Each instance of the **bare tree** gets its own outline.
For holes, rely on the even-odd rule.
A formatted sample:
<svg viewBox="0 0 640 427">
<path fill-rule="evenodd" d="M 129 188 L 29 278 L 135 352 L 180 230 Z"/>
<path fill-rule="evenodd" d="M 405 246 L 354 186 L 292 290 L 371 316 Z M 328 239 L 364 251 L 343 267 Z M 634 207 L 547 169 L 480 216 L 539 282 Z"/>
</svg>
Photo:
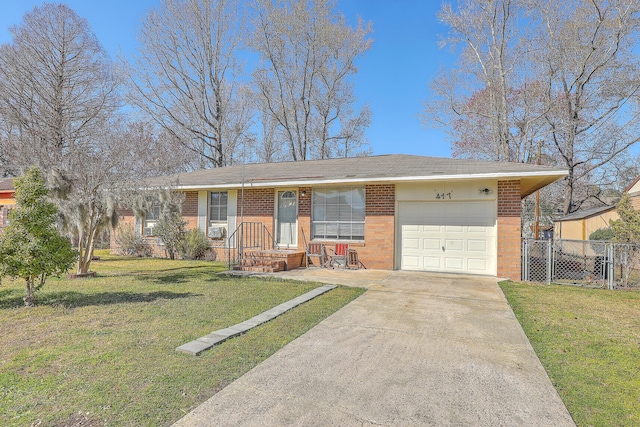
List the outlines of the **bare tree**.
<svg viewBox="0 0 640 427">
<path fill-rule="evenodd" d="M 530 104 L 535 98 L 535 94 L 531 93 L 530 71 L 527 53 L 530 48 L 528 38 L 531 28 L 526 24 L 521 12 L 519 0 L 462 0 L 456 10 L 451 4 L 444 4 L 438 17 L 451 28 L 449 34 L 440 41 L 441 47 L 461 48 L 458 65 L 451 69 L 443 69 L 431 86 L 438 100 L 425 106 L 425 119 L 447 126 L 452 139 L 455 153 L 468 157 L 485 158 L 502 161 L 521 161 L 529 155 L 527 149 L 534 138 L 531 134 L 535 127 L 531 125 L 540 119 L 540 113 L 533 113 Z"/>
<path fill-rule="evenodd" d="M 112 123 L 110 135 L 111 141 L 118 149 L 123 150 L 127 158 L 121 160 L 131 173 L 123 175 L 138 178 L 165 176 L 177 173 L 190 171 L 199 167 L 200 160 L 197 154 L 189 150 L 185 150 L 182 144 L 172 134 L 150 122 L 135 121 L 127 123 L 122 122 Z"/>
<path fill-rule="evenodd" d="M 13 169 L 24 170 L 34 164 L 48 173 L 48 186 L 52 189 L 51 194 L 60 208 L 61 220 L 69 234 L 77 241 L 80 253 L 78 273 L 87 273 L 96 239 L 102 230 L 114 223 L 116 189 L 128 175 L 128 169 L 122 167 L 122 160 L 128 158 L 109 137 L 118 103 L 116 90 L 119 83 L 109 59 L 85 20 L 64 5 L 44 4 L 25 15 L 22 25 L 11 28 L 13 38 L 11 43 L 0 46 L 0 118 L 4 153 Z"/>
<path fill-rule="evenodd" d="M 539 146 L 545 159 L 568 168 L 569 176 L 565 179 L 561 210 L 566 214 L 579 209 L 582 203 L 600 198 L 601 177 L 611 175 L 608 171 L 640 137 L 637 102 L 640 85 L 640 63 L 634 51 L 637 46 L 639 3 L 635 0 L 573 0 L 562 2 L 547 0 L 463 0 L 457 9 L 445 4 L 439 17 L 450 27 L 450 33 L 442 43 L 462 47 L 459 66 L 445 71 L 431 84 L 438 100 L 425 106 L 424 120 L 445 125 L 453 141 L 454 155 L 522 162 L 536 161 Z"/>
<path fill-rule="evenodd" d="M 355 99 L 350 78 L 356 71 L 355 61 L 370 48 L 372 41 L 368 37 L 372 27 L 359 21 L 355 28 L 350 27 L 343 16 L 334 12 L 335 2 L 331 0 L 287 0 L 283 1 L 257 0 L 257 16 L 255 20 L 252 46 L 261 55 L 261 62 L 254 74 L 255 83 L 262 108 L 278 125 L 279 139 L 286 142 L 292 160 L 333 157 L 337 155 L 354 155 L 363 143 L 363 132 L 369 124 L 370 113 L 367 105 L 360 111 L 354 110 Z"/>
<path fill-rule="evenodd" d="M 73 152 L 76 147 L 87 144 L 117 107 L 116 89 L 118 82 L 113 74 L 110 60 L 89 27 L 87 22 L 65 5 L 43 4 L 24 16 L 23 25 L 10 28 L 12 43 L 0 46 L 0 115 L 4 124 L 1 130 L 6 144 L 5 153 L 16 166 L 24 167 L 34 163 L 44 171 L 52 166 L 63 167 L 68 154 Z"/>
<path fill-rule="evenodd" d="M 238 51 L 241 46 L 244 32 L 242 15 L 238 0 L 163 0 L 161 6 L 150 11 L 143 22 L 140 37 L 142 45 L 137 56 L 130 68 L 129 100 L 143 111 L 185 147 L 200 156 L 202 167 L 220 167 L 231 163 L 234 153 L 245 141 L 251 116 L 241 78 L 241 68 L 238 59 Z"/>
<path fill-rule="evenodd" d="M 560 163 L 570 171 L 565 183 L 563 211 L 568 213 L 578 209 L 586 199 L 576 195 L 577 186 L 584 186 L 599 169 L 624 154 L 628 148 L 640 139 L 640 110 L 636 107 L 640 86 L 640 59 L 635 52 L 637 47 L 640 4 L 635 0 L 615 0 L 611 1 L 577 0 L 560 3 L 541 0 L 532 4 L 531 8 L 541 21 L 540 37 L 535 41 L 546 48 L 538 52 L 539 61 L 546 65 L 541 80 L 545 82 L 545 102 L 551 107 L 545 115 L 553 145 L 561 159 Z"/>
</svg>

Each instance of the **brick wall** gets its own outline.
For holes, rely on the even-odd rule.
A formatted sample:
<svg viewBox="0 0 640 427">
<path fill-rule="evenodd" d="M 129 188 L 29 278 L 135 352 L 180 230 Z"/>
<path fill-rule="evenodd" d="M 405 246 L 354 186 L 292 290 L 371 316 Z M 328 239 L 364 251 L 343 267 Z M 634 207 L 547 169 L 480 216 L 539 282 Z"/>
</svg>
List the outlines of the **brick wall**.
<svg viewBox="0 0 640 427">
<path fill-rule="evenodd" d="M 366 195 L 366 217 L 373 216 L 395 216 L 395 185 L 391 184 L 385 185 L 368 185 L 365 187 Z"/>
<path fill-rule="evenodd" d="M 268 216 L 272 218 L 274 213 L 274 188 L 260 188 L 256 189 L 252 188 L 245 188 L 244 193 L 244 197 L 241 191 L 238 192 L 238 216 L 240 215 L 241 207 L 243 205 L 243 212 L 245 217 L 261 217 Z"/>
<path fill-rule="evenodd" d="M 244 193 L 244 203 L 242 192 L 238 191 L 238 203 L 237 207 L 238 225 L 241 221 L 248 222 L 260 222 L 264 224 L 275 239 L 273 226 L 274 224 L 274 209 L 275 197 L 274 188 L 245 188 Z M 241 212 L 244 217 L 241 219 Z"/>
<path fill-rule="evenodd" d="M 520 280 L 521 276 L 521 211 L 520 180 L 498 181 L 498 218 L 497 222 L 498 230 L 498 245 L 497 276 L 508 278 L 515 280 Z"/>
<path fill-rule="evenodd" d="M 366 197 L 365 218 L 365 242 L 363 248 L 357 248 L 360 260 L 365 264 L 367 268 L 392 270 L 394 266 L 395 240 L 395 184 L 384 184 L 382 185 L 366 185 L 365 190 Z"/>
<path fill-rule="evenodd" d="M 182 205 L 182 215 L 185 221 L 187 222 L 186 229 L 198 228 L 198 191 L 186 191 L 185 194 L 185 198 Z"/>
<path fill-rule="evenodd" d="M 306 245 L 311 239 L 311 220 L 312 198 L 312 187 L 300 187 L 298 190 L 298 248 L 303 251 L 306 247 Z"/>
</svg>

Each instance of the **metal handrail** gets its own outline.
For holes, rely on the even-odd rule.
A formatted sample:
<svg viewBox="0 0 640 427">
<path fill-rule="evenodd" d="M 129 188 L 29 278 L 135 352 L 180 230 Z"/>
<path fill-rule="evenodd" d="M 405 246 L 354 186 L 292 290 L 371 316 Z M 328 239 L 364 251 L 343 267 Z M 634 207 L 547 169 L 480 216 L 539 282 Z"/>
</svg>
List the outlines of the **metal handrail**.
<svg viewBox="0 0 640 427">
<path fill-rule="evenodd" d="M 262 250 L 275 248 L 275 242 L 272 235 L 264 224 L 260 222 L 242 222 L 228 238 L 228 268 L 231 269 L 233 265 L 240 264 L 245 255 L 245 251 L 250 250 Z"/>
</svg>

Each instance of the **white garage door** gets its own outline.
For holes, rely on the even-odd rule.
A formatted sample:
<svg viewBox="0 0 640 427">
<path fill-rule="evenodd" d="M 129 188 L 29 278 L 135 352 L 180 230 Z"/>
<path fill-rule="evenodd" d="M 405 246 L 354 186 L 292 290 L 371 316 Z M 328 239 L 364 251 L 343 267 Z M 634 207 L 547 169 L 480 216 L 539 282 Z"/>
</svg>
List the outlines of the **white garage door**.
<svg viewBox="0 0 640 427">
<path fill-rule="evenodd" d="M 421 270 L 496 275 L 497 266 L 496 249 L 496 214 L 495 201 L 474 201 L 458 202 L 400 202 L 398 219 L 400 236 L 400 268 L 406 270 Z"/>
</svg>

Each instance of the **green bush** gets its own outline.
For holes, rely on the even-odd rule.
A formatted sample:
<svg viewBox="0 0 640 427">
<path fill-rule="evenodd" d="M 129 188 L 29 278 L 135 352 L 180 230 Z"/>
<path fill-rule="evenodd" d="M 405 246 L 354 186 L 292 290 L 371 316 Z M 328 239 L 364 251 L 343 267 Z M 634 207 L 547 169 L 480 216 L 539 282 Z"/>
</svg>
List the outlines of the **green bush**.
<svg viewBox="0 0 640 427">
<path fill-rule="evenodd" d="M 160 216 L 154 229 L 154 234 L 162 241 L 169 256 L 169 258 L 173 260 L 178 249 L 183 240 L 185 222 L 177 207 L 170 206 L 161 211 Z"/>
<path fill-rule="evenodd" d="M 609 228 L 602 228 L 597 230 L 590 234 L 589 239 L 589 240 L 602 241 L 610 241 L 612 240 L 614 236 L 613 231 Z"/>
<path fill-rule="evenodd" d="M 195 228 L 185 232 L 182 243 L 180 246 L 180 254 L 183 259 L 203 259 L 210 247 L 208 239 L 200 229 Z"/>
</svg>

